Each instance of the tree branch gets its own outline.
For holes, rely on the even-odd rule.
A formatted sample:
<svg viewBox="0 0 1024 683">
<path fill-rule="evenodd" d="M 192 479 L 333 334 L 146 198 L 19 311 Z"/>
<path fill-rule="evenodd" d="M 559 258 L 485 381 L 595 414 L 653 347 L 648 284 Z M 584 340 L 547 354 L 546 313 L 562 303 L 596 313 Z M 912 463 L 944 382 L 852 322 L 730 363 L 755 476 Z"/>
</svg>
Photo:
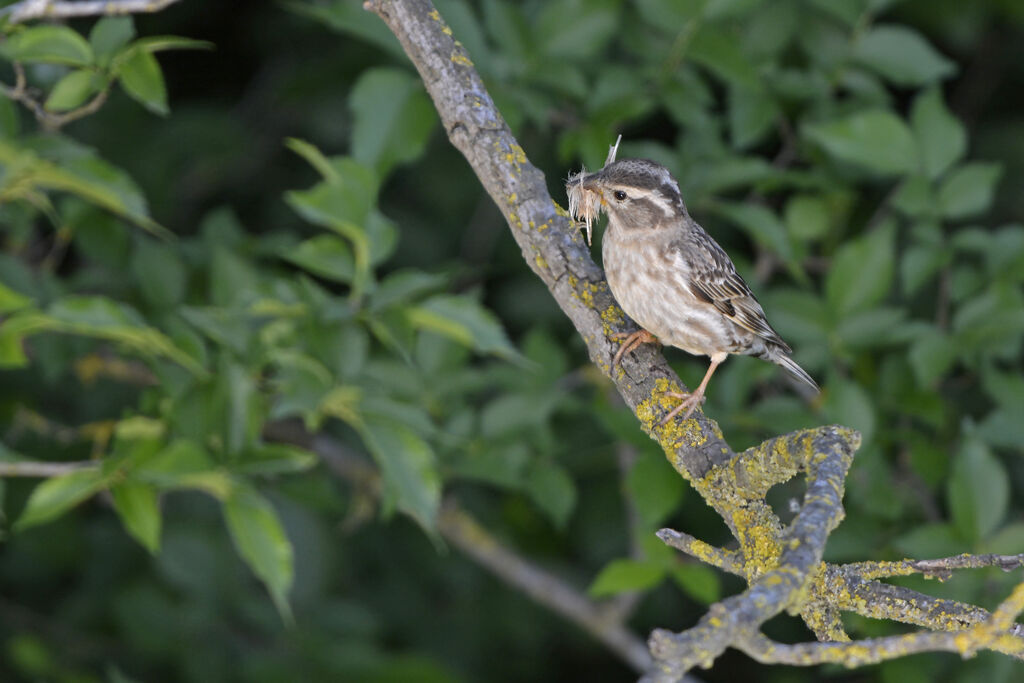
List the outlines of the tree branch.
<svg viewBox="0 0 1024 683">
<path fill-rule="evenodd" d="M 625 626 L 613 603 L 596 603 L 554 574 L 530 562 L 502 543 L 459 506 L 453 498 L 449 497 L 444 501 L 438 520 L 438 530 L 442 537 L 511 586 L 524 592 L 535 601 L 583 629 L 636 670 L 642 672 L 650 666 L 651 660 L 643 641 Z M 270 440 L 290 443 L 304 447 L 318 454 L 334 474 L 351 483 L 360 493 L 378 497 L 380 493 L 380 479 L 376 468 L 328 436 L 308 433 L 298 421 L 278 421 L 264 426 L 264 437 Z"/>
<path fill-rule="evenodd" d="M 157 12 L 180 0 L 23 0 L 0 10 L 0 17 L 6 16 L 8 23 L 19 23 L 36 19 L 61 19 L 92 16 L 102 16 Z"/>
<path fill-rule="evenodd" d="M 0 478 L 7 477 L 40 477 L 44 478 L 60 476 L 84 469 L 98 467 L 98 463 L 90 461 L 66 462 L 15 461 L 14 461 L 12 462 L 0 462 Z"/>
</svg>

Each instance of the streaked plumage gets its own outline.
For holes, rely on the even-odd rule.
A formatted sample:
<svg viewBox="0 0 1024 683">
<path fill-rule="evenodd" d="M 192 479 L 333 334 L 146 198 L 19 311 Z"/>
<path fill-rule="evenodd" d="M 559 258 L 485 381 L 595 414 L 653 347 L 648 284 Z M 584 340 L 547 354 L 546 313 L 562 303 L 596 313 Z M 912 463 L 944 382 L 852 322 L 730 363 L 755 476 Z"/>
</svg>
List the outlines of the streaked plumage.
<svg viewBox="0 0 1024 683">
<path fill-rule="evenodd" d="M 712 362 L 701 384 L 666 420 L 685 408 L 687 418 L 702 400 L 707 383 L 717 366 L 730 354 L 752 355 L 776 363 L 817 390 L 816 382 L 788 356 L 793 350 L 769 324 L 760 305 L 726 253 L 688 213 L 675 180 L 664 166 L 647 160 L 630 159 L 609 163 L 597 173 L 572 176 L 567 184 L 571 212 L 589 226 L 601 210 L 609 215 L 608 227 L 602 241 L 604 267 L 611 291 L 622 308 L 648 335 L 636 334 L 624 343 L 614 362 L 640 342 L 650 340 L 650 334 L 664 343 L 697 355 L 708 355 Z"/>
</svg>

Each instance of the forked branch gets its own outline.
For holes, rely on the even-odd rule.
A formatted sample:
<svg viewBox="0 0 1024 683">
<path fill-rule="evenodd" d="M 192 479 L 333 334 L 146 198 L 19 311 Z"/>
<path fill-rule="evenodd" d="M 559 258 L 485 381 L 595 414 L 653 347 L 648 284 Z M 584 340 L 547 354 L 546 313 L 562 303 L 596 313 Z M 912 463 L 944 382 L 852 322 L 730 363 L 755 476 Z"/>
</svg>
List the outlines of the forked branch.
<svg viewBox="0 0 1024 683">
<path fill-rule="evenodd" d="M 647 677 L 654 681 L 679 681 L 694 665 L 709 666 L 727 646 L 742 649 L 761 661 L 800 664 L 839 662 L 852 666 L 920 651 L 952 650 L 968 656 L 982 647 L 1021 656 L 1024 642 L 1013 623 L 1024 597 L 1021 587 L 992 615 L 978 607 L 942 600 L 879 582 L 876 577 L 913 572 L 934 573 L 978 564 L 978 558 L 940 565 L 910 561 L 903 563 L 863 563 L 840 568 L 821 562 L 826 539 L 844 515 L 841 503 L 846 474 L 861 438 L 851 429 L 829 426 L 781 436 L 738 454 L 728 446 L 716 424 L 699 413 L 694 419 L 658 424 L 674 403 L 665 393 L 683 391 L 680 381 L 655 348 L 642 348 L 613 368 L 614 337 L 634 330 L 610 295 L 605 279 L 569 216 L 548 194 L 542 173 L 530 163 L 489 96 L 469 56 L 429 0 L 369 0 L 363 5 L 380 16 L 399 40 L 433 99 L 451 143 L 461 151 L 504 216 L 528 266 L 540 277 L 586 343 L 591 360 L 609 377 L 644 429 L 663 448 L 670 463 L 720 515 L 738 541 L 736 550 L 716 549 L 684 534 L 663 530 L 662 539 L 715 566 L 744 576 L 750 588 L 713 606 L 695 627 L 682 633 L 656 630 L 649 640 L 654 663 Z M 841 610 L 927 626 L 929 632 L 850 643 L 839 618 Z M 760 633 L 761 624 L 783 610 L 800 615 L 820 641 L 795 645 L 774 644 Z M 764 499 L 770 487 L 805 474 L 808 490 L 795 520 L 785 526 Z M 988 558 L 998 566 L 1015 566 L 1013 560 Z M 937 606 L 951 610 L 940 615 Z"/>
</svg>

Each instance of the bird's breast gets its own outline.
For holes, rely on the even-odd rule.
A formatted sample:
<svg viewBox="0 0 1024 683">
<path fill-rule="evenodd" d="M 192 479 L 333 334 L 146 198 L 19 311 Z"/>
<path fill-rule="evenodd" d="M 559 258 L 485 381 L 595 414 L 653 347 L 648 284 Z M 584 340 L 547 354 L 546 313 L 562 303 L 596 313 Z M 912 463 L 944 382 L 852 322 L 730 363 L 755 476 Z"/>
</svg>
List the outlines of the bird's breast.
<svg viewBox="0 0 1024 683">
<path fill-rule="evenodd" d="M 610 228 L 605 234 L 602 245 L 603 262 L 610 289 L 622 309 L 640 326 L 659 338 L 662 343 L 680 348 L 694 355 L 709 355 L 720 352 L 735 353 L 743 346 L 744 331 L 707 303 L 696 298 L 688 286 L 689 271 L 684 260 L 674 255 L 656 239 L 638 239 L 631 236 L 624 237 Z"/>
</svg>

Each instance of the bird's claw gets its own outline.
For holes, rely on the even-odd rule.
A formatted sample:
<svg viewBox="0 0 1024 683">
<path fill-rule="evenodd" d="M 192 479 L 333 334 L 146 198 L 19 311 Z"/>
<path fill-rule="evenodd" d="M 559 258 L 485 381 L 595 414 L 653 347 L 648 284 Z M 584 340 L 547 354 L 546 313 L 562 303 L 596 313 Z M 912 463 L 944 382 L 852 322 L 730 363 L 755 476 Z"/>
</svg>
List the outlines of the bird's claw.
<svg viewBox="0 0 1024 683">
<path fill-rule="evenodd" d="M 695 392 L 690 394 L 675 392 L 665 392 L 664 396 L 683 399 L 683 401 L 658 422 L 658 426 L 664 425 L 679 413 L 685 409 L 686 411 L 682 418 L 683 421 L 688 420 L 698 406 L 702 404 L 706 398 L 703 392 Z"/>
<path fill-rule="evenodd" d="M 632 333 L 619 332 L 608 335 L 612 339 L 624 339 L 624 341 L 615 355 L 612 362 L 612 368 L 619 365 L 624 355 L 644 343 L 657 342 L 657 337 L 645 330 L 642 329 Z"/>
</svg>

